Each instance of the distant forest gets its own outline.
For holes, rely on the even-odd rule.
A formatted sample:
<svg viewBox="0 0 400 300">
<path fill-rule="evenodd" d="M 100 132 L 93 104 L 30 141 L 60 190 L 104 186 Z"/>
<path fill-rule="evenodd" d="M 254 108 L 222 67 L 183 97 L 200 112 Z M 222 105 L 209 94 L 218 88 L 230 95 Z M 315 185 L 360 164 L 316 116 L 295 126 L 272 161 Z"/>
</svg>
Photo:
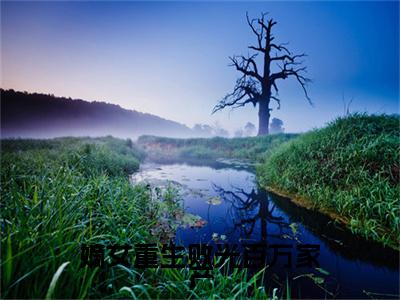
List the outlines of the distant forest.
<svg viewBox="0 0 400 300">
<path fill-rule="evenodd" d="M 132 110 L 126 110 L 117 105 L 101 102 L 90 102 L 78 99 L 74 99 L 43 94 L 22 92 L 1 89 L 1 137 L 33 137 L 41 138 L 63 136 L 98 136 L 111 135 L 126 138 L 135 138 L 143 134 L 157 135 L 175 137 L 186 137 L 192 135 L 191 129 L 182 124 L 161 118 L 157 116 Z"/>
</svg>

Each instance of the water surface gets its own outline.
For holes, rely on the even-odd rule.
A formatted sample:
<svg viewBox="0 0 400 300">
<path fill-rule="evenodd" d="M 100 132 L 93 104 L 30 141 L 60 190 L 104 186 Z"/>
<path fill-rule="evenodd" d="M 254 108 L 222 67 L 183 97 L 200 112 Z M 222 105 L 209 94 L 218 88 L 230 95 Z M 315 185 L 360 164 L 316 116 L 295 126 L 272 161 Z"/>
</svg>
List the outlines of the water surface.
<svg viewBox="0 0 400 300">
<path fill-rule="evenodd" d="M 207 243 L 211 244 L 220 243 L 234 244 L 259 243 L 270 245 L 283 244 L 292 246 L 291 254 L 292 260 L 292 267 L 285 267 L 286 257 L 280 257 L 275 265 L 268 268 L 265 284 L 270 291 L 274 288 L 283 288 L 287 278 L 291 287 L 292 297 L 319 298 L 399 298 L 399 257 L 397 252 L 351 234 L 348 230 L 333 222 L 324 215 L 296 206 L 286 198 L 281 197 L 258 187 L 252 167 L 238 162 L 230 163 L 225 161 L 206 165 L 177 163 L 163 164 L 144 164 L 139 173 L 134 175 L 134 182 L 146 181 L 159 186 L 171 184 L 178 187 L 187 212 L 198 215 L 207 222 L 203 228 L 179 228 L 176 234 L 175 243 L 186 247 L 190 244 Z M 311 267 L 296 267 L 297 254 L 296 247 L 305 244 L 319 245 L 320 249 L 318 258 L 319 268 L 315 264 Z M 268 250 L 268 258 L 272 259 L 272 250 Z"/>
</svg>

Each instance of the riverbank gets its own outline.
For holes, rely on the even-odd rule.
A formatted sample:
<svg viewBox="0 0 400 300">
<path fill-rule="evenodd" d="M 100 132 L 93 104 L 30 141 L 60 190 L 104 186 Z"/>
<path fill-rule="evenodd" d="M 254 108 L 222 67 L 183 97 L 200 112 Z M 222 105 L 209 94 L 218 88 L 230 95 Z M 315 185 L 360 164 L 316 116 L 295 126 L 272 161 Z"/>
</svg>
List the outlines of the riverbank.
<svg viewBox="0 0 400 300">
<path fill-rule="evenodd" d="M 337 213 L 331 209 L 321 207 L 317 209 L 314 203 L 308 199 L 301 197 L 297 196 L 299 195 L 291 194 L 286 192 L 270 186 L 266 186 L 265 188 L 270 192 L 285 198 L 289 201 L 300 207 L 310 210 L 318 210 L 318 212 L 331 218 L 332 220 L 341 222 L 342 224 L 347 225 L 349 224 L 349 219 L 345 218 Z"/>
<path fill-rule="evenodd" d="M 298 204 L 311 209 L 319 210 L 344 223 L 355 233 L 398 250 L 400 189 L 399 184 L 400 139 L 399 132 L 399 117 L 354 115 L 334 121 L 325 128 L 302 135 L 282 135 L 237 139 L 175 139 L 144 137 L 136 144 L 131 141 L 112 138 L 63 138 L 48 140 L 1 140 L 1 244 L 2 298 L 11 298 L 81 298 L 129 297 L 136 298 L 193 298 L 230 297 L 234 293 L 238 298 L 271 296 L 271 291 L 254 287 L 263 274 L 253 277 L 244 270 L 238 270 L 228 276 L 216 269 L 213 275 L 214 280 L 200 280 L 194 289 L 190 289 L 190 272 L 186 269 L 139 269 L 132 266 L 124 267 L 119 265 L 105 268 L 81 267 L 80 245 L 85 244 L 126 244 L 159 243 L 157 236 L 152 234 L 170 209 L 179 204 L 180 198 L 176 190 L 169 189 L 157 194 L 145 185 L 132 185 L 127 175 L 137 171 L 145 156 L 171 159 L 222 158 L 247 159 L 258 163 L 257 174 L 261 185 L 286 196 Z M 103 262 L 112 261 L 111 252 L 106 251 Z M 211 205 L 221 202 L 219 198 L 209 198 Z M 279 297 L 285 297 L 284 289 L 278 291 Z M 197 185 L 205 178 L 198 177 Z M 268 198 L 262 193 L 260 200 Z"/>
<path fill-rule="evenodd" d="M 219 158 L 230 159 L 235 159 L 248 160 L 254 162 L 262 162 L 268 154 L 282 144 L 300 135 L 297 134 L 277 134 L 268 136 L 261 137 L 229 138 L 216 137 L 212 138 L 192 138 L 188 139 L 170 138 L 150 136 L 143 136 L 139 137 L 137 144 L 147 155 L 150 160 L 155 161 L 161 160 L 165 161 L 182 160 L 194 160 L 203 159 L 214 160 Z"/>
<path fill-rule="evenodd" d="M 148 230 L 150 223 L 146 217 L 149 206 L 149 194 L 144 188 L 131 186 L 127 179 L 127 175 L 137 170 L 143 154 L 128 141 L 110 138 L 64 138 L 48 140 L 2 140 L 1 171 L 1 195 L 2 203 L 1 236 L 2 298 L 45 298 L 50 291 L 51 298 L 84 298 L 91 297 L 100 298 L 105 295 L 101 290 L 106 289 L 108 284 L 114 284 L 115 278 L 107 278 L 105 282 L 99 277 L 103 272 L 97 268 L 80 267 L 80 244 L 104 243 L 104 239 L 114 243 L 124 242 L 128 239 L 137 242 L 147 241 L 150 236 Z M 51 291 L 49 287 L 53 277 L 59 267 L 66 262 L 70 262 L 58 279 L 56 288 Z"/>
<path fill-rule="evenodd" d="M 186 211 L 199 216 L 204 222 L 199 227 L 181 226 L 177 229 L 175 239 L 179 244 L 188 246 L 192 243 L 222 243 L 242 245 L 244 243 L 257 243 L 265 241 L 269 244 L 283 244 L 292 245 L 294 250 L 298 245 L 311 244 L 320 246 L 319 265 L 325 274 L 313 268 L 283 268 L 282 264 L 269 264 L 264 278 L 266 288 L 270 291 L 278 287 L 277 294 L 281 296 L 280 284 L 288 278 L 292 298 L 323 298 L 327 295 L 313 279 L 325 283 L 320 286 L 327 289 L 329 295 L 335 294 L 337 298 L 357 299 L 367 297 L 363 290 L 391 294 L 398 294 L 398 252 L 376 242 L 368 241 L 354 234 L 330 218 L 311 209 L 302 208 L 288 199 L 266 191 L 256 183 L 254 170 L 230 164 L 224 166 L 204 164 L 176 163 L 164 164 L 144 163 L 141 167 L 141 171 L 133 176 L 137 180 L 147 182 L 161 188 L 172 184 L 178 187 L 185 202 Z M 360 273 L 369 275 L 366 277 L 352 277 L 340 276 L 344 273 L 349 274 Z M 294 264 L 296 260 L 296 251 L 291 251 Z M 267 253 L 272 254 L 271 248 Z"/>
<path fill-rule="evenodd" d="M 190 288 L 190 273 L 187 268 L 177 269 L 162 269 L 158 267 L 144 269 L 131 264 L 135 257 L 133 249 L 128 251 L 128 265 L 110 264 L 122 253 L 113 254 L 110 249 L 105 248 L 104 256 L 98 252 L 94 253 L 99 260 L 100 266 L 88 266 L 84 258 L 82 245 L 97 245 L 101 247 L 156 243 L 157 251 L 161 252 L 160 241 L 154 232 L 160 230 L 158 221 L 165 219 L 166 213 L 180 212 L 179 205 L 180 198 L 176 190 L 168 189 L 157 193 L 145 185 L 131 185 L 128 175 L 137 170 L 145 154 L 130 141 L 106 137 L 102 138 L 62 138 L 47 140 L 1 140 L 1 155 L 1 290 L 2 298 L 26 299 L 63 298 L 75 299 L 92 298 L 167 298 L 174 299 L 222 297 L 227 298 L 233 294 L 240 298 L 251 297 L 267 297 L 265 288 L 253 288 L 262 275 L 252 276 L 244 270 L 238 270 L 228 276 L 216 268 L 213 272 L 213 280 L 199 280 L 194 288 Z"/>
<path fill-rule="evenodd" d="M 281 146 L 268 156 L 262 165 L 258 167 L 258 178 L 261 184 L 279 192 L 294 199 L 304 199 L 300 202 L 306 203 L 314 209 L 329 212 L 334 219 L 339 219 L 346 224 L 355 233 L 382 243 L 395 249 L 399 250 L 400 200 L 399 171 L 400 147 L 399 117 L 382 115 L 378 116 L 370 116 L 357 114 L 344 118 L 340 118 L 330 124 L 325 128 L 307 133 L 292 141 Z"/>
<path fill-rule="evenodd" d="M 201 139 L 176 139 L 145 136 L 139 138 L 138 144 L 152 159 L 161 160 L 212 159 L 221 158 L 246 159 L 258 164 L 257 176 L 261 185 L 291 198 L 295 202 L 311 209 L 318 210 L 347 225 L 352 232 L 399 250 L 400 222 L 400 188 L 399 183 L 400 139 L 399 116 L 354 114 L 331 122 L 327 127 L 301 135 L 280 134 L 263 137 L 239 138 L 229 139 L 223 138 Z"/>
</svg>

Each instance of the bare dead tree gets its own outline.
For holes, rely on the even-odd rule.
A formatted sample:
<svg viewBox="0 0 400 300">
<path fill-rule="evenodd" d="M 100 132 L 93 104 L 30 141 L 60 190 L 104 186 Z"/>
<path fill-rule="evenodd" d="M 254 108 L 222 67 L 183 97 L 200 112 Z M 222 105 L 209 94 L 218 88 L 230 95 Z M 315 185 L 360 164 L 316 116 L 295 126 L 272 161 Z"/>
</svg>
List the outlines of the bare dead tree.
<svg viewBox="0 0 400 300">
<path fill-rule="evenodd" d="M 247 47 L 257 53 L 246 57 L 242 55 L 230 57 L 231 63 L 242 75 L 236 82 L 233 92 L 226 95 L 214 108 L 212 114 L 227 107 L 235 108 L 242 107 L 250 103 L 254 106 L 258 105 L 259 111 L 259 124 L 258 135 L 266 135 L 269 133 L 270 105 L 272 99 L 277 103 L 277 109 L 280 109 L 280 103 L 278 86 L 277 82 L 282 79 L 284 80 L 290 77 L 294 78 L 300 85 L 308 102 L 312 105 L 311 99 L 309 98 L 306 87 L 311 80 L 305 77 L 306 67 L 302 66 L 303 62 L 299 60 L 306 56 L 304 53 L 295 55 L 289 51 L 286 44 L 278 44 L 274 42 L 275 37 L 271 33 L 273 26 L 277 24 L 273 19 L 265 20 L 266 13 L 262 13 L 260 18 L 250 20 L 248 14 L 246 14 L 247 22 L 251 29 L 257 38 L 257 46 L 251 45 Z M 259 54 L 261 54 L 263 63 L 258 65 L 256 60 Z M 281 71 L 273 73 L 271 69 L 275 64 Z M 258 66 L 262 64 L 262 68 Z"/>
</svg>

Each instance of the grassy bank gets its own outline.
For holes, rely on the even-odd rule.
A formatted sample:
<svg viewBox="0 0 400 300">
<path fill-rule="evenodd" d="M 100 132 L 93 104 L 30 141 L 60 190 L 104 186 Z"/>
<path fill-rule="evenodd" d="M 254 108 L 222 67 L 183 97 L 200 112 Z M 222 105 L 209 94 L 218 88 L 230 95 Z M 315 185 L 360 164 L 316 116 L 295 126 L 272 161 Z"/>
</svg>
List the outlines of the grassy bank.
<svg viewBox="0 0 400 300">
<path fill-rule="evenodd" d="M 126 267 L 119 265 L 92 269 L 81 265 L 80 243 L 122 244 L 159 243 L 160 239 L 154 232 L 165 232 L 157 227 L 170 209 L 175 210 L 181 199 L 176 190 L 167 190 L 157 194 L 146 186 L 132 186 L 127 175 L 137 170 L 145 156 L 143 149 L 156 158 L 225 158 L 249 159 L 263 163 L 258 167 L 258 178 L 263 185 L 306 201 L 316 208 L 331 211 L 345 221 L 354 232 L 398 249 L 400 218 L 400 191 L 399 182 L 400 138 L 398 117 L 356 115 L 336 120 L 325 128 L 302 135 L 294 139 L 295 135 L 280 135 L 258 138 L 222 139 L 172 139 L 143 136 L 139 141 L 139 148 L 129 140 L 107 138 L 64 138 L 49 140 L 1 140 L 1 288 L 2 298 L 67 298 L 172 298 L 179 299 L 194 298 L 265 297 L 272 292 L 266 290 L 257 282 L 263 274 L 254 277 L 239 269 L 228 275 L 214 269 L 214 280 L 199 280 L 194 290 L 190 290 L 189 269 L 140 269 L 131 264 Z M 106 252 L 104 262 L 111 260 L 110 252 Z M 133 250 L 128 257 L 135 257 Z M 284 287 L 278 294 L 284 295 Z"/>
<path fill-rule="evenodd" d="M 316 208 L 331 212 L 338 215 L 347 222 L 352 231 L 362 235 L 367 238 L 379 241 L 394 248 L 399 249 L 400 223 L 400 190 L 399 179 L 400 143 L 399 116 L 371 116 L 356 114 L 345 118 L 340 118 L 330 124 L 325 128 L 307 133 L 280 147 L 274 151 L 258 169 L 258 178 L 263 185 L 311 204 Z"/>
<path fill-rule="evenodd" d="M 141 136 L 138 140 L 138 145 L 153 159 L 209 159 L 224 158 L 245 159 L 257 162 L 262 161 L 267 153 L 271 152 L 283 143 L 297 136 L 297 134 L 279 134 L 262 137 L 232 138 L 213 137 L 215 138 L 197 138 L 185 139 L 169 138 L 149 136 Z"/>
<path fill-rule="evenodd" d="M 131 264 L 126 267 L 120 265 L 95 268 L 81 265 L 80 244 L 133 244 L 159 242 L 158 237 L 151 235 L 157 222 L 165 213 L 165 203 L 178 203 L 179 198 L 176 191 L 166 191 L 156 196 L 145 186 L 131 186 L 127 174 L 136 171 L 144 154 L 130 142 L 109 137 L 94 139 L 65 138 L 52 140 L 2 140 L 1 167 L 1 294 L 2 298 L 155 298 L 190 298 L 267 297 L 264 288 L 255 285 L 261 274 L 252 277 L 244 271 L 235 270 L 229 277 L 214 269 L 214 280 L 199 280 L 194 290 L 189 289 L 190 275 L 188 269 L 138 269 Z M 104 262 L 111 260 L 110 252 L 105 252 Z"/>
</svg>

